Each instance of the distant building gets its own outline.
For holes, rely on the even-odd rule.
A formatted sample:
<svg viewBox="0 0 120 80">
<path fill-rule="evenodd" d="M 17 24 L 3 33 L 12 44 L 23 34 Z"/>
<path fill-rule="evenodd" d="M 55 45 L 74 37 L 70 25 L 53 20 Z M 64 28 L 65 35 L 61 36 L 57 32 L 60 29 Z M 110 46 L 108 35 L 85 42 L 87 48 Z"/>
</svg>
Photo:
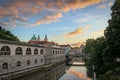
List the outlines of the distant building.
<svg viewBox="0 0 120 80">
<path fill-rule="evenodd" d="M 49 46 L 47 45 L 51 46 L 55 46 L 58 45 L 58 44 L 52 41 L 50 41 L 52 42 L 48 41 L 47 35 L 46 34 L 44 40 L 41 40 L 39 36 L 39 34 L 37 38 L 34 34 L 33 36 L 28 42 L 28 43 L 33 44 L 35 44 L 43 46 Z"/>
<path fill-rule="evenodd" d="M 61 48 L 66 50 L 66 54 L 69 54 L 69 51 L 73 48 L 71 46 L 67 44 L 68 45 L 60 45 Z"/>
<path fill-rule="evenodd" d="M 35 44 L 35 45 L 44 46 L 46 48 L 46 55 L 44 56 L 45 57 L 45 64 L 51 64 L 52 63 L 52 61 L 59 59 L 60 57 L 57 56 L 57 55 L 53 55 L 52 53 L 58 53 L 59 54 L 60 53 L 59 51 L 58 48 L 65 49 L 59 46 L 58 43 L 56 43 L 52 41 L 52 42 L 48 40 L 48 38 L 47 35 L 45 35 L 44 40 L 42 40 L 40 39 L 39 34 L 37 38 L 34 34 L 33 37 L 30 39 L 30 41 L 27 42 L 31 44 Z M 56 49 L 55 51 L 54 49 Z M 53 49 L 52 48 L 53 48 Z M 52 50 L 51 50 L 52 49 Z M 65 51 L 66 52 L 66 51 Z M 65 54 L 65 53 L 64 54 Z"/>
<path fill-rule="evenodd" d="M 82 45 L 79 47 L 72 48 L 72 52 L 73 51 L 75 55 L 83 54 L 84 52 L 84 45 Z"/>
</svg>

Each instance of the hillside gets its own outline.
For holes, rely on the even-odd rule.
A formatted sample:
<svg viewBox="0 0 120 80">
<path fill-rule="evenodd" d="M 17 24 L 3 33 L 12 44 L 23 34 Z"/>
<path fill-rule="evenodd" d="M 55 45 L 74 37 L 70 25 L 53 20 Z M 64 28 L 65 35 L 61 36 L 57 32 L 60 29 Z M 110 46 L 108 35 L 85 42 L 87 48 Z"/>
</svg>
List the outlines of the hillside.
<svg viewBox="0 0 120 80">
<path fill-rule="evenodd" d="M 0 26 L 0 39 L 10 40 L 11 41 L 20 42 L 20 40 L 9 31 L 4 29 Z"/>
</svg>

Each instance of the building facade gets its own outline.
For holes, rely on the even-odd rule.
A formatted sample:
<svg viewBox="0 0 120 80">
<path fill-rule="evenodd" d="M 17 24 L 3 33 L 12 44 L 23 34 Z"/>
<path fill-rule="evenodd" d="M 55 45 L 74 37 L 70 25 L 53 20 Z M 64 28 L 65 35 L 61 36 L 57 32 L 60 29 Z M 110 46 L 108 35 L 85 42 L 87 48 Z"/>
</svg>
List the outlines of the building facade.
<svg viewBox="0 0 120 80">
<path fill-rule="evenodd" d="M 14 75 L 18 73 L 20 73 L 28 71 L 42 67 L 44 67 L 46 65 L 53 64 L 61 62 L 65 60 L 65 50 L 61 48 L 57 48 L 50 46 L 42 46 L 35 44 L 24 43 L 18 42 L 20 43 L 16 42 L 8 41 L 4 40 L 0 40 L 0 76 L 5 75 L 11 74 Z"/>
</svg>

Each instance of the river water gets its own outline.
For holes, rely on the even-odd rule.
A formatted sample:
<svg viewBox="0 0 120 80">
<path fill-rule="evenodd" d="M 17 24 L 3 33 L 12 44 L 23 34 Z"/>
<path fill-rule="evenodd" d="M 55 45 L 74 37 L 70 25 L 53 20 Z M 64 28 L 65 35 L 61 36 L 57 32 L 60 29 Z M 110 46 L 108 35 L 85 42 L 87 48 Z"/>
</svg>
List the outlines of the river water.
<svg viewBox="0 0 120 80">
<path fill-rule="evenodd" d="M 91 80 L 87 78 L 86 71 L 86 67 L 84 66 L 69 66 L 69 67 L 64 64 L 66 63 L 61 63 L 63 64 L 57 65 L 47 70 L 39 71 L 38 72 L 23 76 L 22 76 L 18 78 L 12 79 L 13 80 Z"/>
<path fill-rule="evenodd" d="M 86 67 L 84 66 L 70 66 L 67 70 L 66 68 L 66 73 L 58 80 L 91 80 L 87 78 L 86 69 Z"/>
</svg>

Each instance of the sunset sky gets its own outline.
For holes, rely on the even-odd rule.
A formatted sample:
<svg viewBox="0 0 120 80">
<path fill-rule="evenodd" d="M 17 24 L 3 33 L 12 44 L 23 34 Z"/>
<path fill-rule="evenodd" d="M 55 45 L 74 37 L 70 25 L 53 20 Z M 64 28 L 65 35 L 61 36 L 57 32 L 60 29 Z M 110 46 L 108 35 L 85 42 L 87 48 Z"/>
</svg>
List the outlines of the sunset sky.
<svg viewBox="0 0 120 80">
<path fill-rule="evenodd" d="M 86 39 L 91 38 L 96 38 L 103 35 L 104 30 L 108 25 L 107 21 L 111 18 L 110 13 L 111 15 L 111 11 L 110 9 L 114 2 L 114 0 L 0 0 L 0 25 L 4 28 L 8 29 L 22 41 L 29 41 L 30 39 L 33 35 L 34 33 L 37 37 L 39 35 L 41 40 L 43 40 L 45 35 L 46 34 L 47 34 L 49 41 L 54 41 L 60 44 L 72 44 L 77 46 L 78 45 L 86 41 Z"/>
</svg>

